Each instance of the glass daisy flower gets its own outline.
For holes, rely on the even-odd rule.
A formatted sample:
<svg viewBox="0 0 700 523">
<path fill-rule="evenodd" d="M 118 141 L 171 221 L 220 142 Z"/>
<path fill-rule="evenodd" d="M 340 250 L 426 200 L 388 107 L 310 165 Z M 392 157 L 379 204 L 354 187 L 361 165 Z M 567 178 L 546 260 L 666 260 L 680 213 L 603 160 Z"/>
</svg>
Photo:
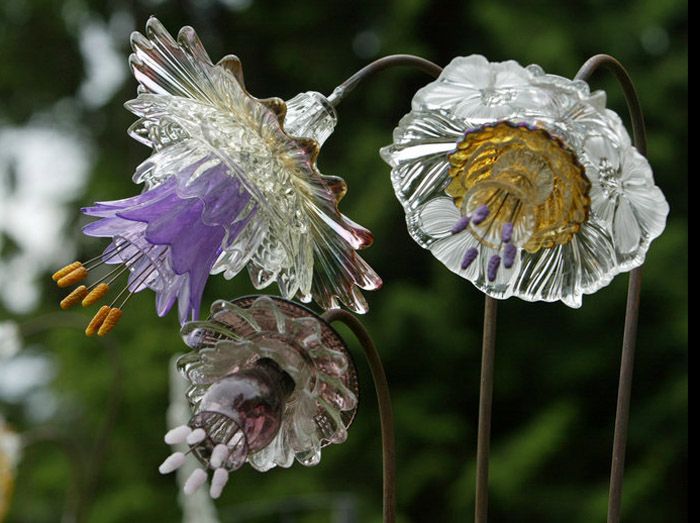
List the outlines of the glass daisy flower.
<svg viewBox="0 0 700 523">
<path fill-rule="evenodd" d="M 86 235 L 111 238 L 111 242 L 101 256 L 84 263 L 74 262 L 53 275 L 61 288 L 80 282 L 98 265 L 118 265 L 90 288 L 82 284 L 60 303 L 64 309 L 80 302 L 87 306 L 101 298 L 122 273 L 129 272 L 128 282 L 111 305 L 102 307 L 85 332 L 104 334 L 114 326 L 127 299 L 147 287 L 155 291 L 157 313 L 164 316 L 178 300 L 180 323 L 198 316 L 203 290 L 210 273 L 222 273 L 230 279 L 246 267 L 256 288 L 263 288 L 276 281 L 284 297 L 298 296 L 304 303 L 313 299 L 322 307 L 331 308 L 343 303 L 356 312 L 365 312 L 368 306 L 359 289 L 376 289 L 382 284 L 378 275 L 354 252 L 373 243 L 371 233 L 340 214 L 337 205 L 348 189 L 342 179 L 321 175 L 315 164 L 321 146 L 336 124 L 336 111 L 320 93 L 305 92 L 285 102 L 277 98 L 258 100 L 245 91 L 240 60 L 231 54 L 214 65 L 192 28 L 184 27 L 175 40 L 154 17 L 147 22 L 145 34 L 133 33 L 130 63 L 139 85 L 138 97 L 125 106 L 140 118 L 128 129 L 131 136 L 153 149 L 152 155 L 135 169 L 134 182 L 144 184 L 144 191 L 136 197 L 104 202 L 82 210 L 86 214 L 100 219 L 83 228 Z"/>
<path fill-rule="evenodd" d="M 193 493 L 207 480 L 209 470 L 213 472 L 210 487 L 211 497 L 219 497 L 231 471 L 237 470 L 247 462 L 258 471 L 267 471 L 277 466 L 290 467 L 295 460 L 307 466 L 319 464 L 323 446 L 344 442 L 357 409 L 359 389 L 356 369 L 343 340 L 330 325 L 301 305 L 279 298 L 263 296 L 240 298 L 233 302 L 219 301 L 213 303 L 209 320 L 186 323 L 182 330 L 183 339 L 192 350 L 178 359 L 178 367 L 190 385 L 186 394 L 193 413 L 188 424 L 173 428 L 165 435 L 165 442 L 172 445 L 185 444 L 203 466 L 191 474 L 184 487 L 185 493 Z M 165 475 L 177 469 L 185 462 L 186 452 L 176 451 L 165 460 L 159 470 Z"/>
<path fill-rule="evenodd" d="M 392 168 L 392 180 L 396 195 L 404 208 L 410 235 L 452 271 L 474 283 L 480 290 L 497 299 L 516 296 L 529 301 L 562 301 L 571 307 L 580 307 L 583 294 L 590 294 L 608 284 L 616 274 L 641 265 L 651 241 L 663 232 L 669 207 L 660 189 L 655 186 L 649 162 L 635 149 L 618 115 L 606 108 L 605 92 L 590 92 L 588 84 L 545 73 L 537 64 L 524 67 L 513 61 L 491 64 L 483 56 L 456 57 L 435 81 L 419 90 L 412 101 L 412 109 L 394 130 L 394 143 L 380 150 L 383 158 Z"/>
</svg>

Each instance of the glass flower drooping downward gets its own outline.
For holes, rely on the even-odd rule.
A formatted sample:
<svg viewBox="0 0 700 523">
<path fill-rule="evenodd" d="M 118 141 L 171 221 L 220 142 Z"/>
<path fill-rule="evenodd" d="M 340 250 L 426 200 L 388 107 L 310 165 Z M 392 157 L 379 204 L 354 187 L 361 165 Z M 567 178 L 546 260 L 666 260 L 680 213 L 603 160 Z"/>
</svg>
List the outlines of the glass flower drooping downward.
<svg viewBox="0 0 700 523">
<path fill-rule="evenodd" d="M 267 471 L 277 466 L 290 467 L 295 460 L 307 466 L 319 464 L 322 447 L 344 442 L 357 409 L 359 388 L 356 369 L 342 339 L 327 323 L 304 307 L 283 299 L 262 296 L 241 298 L 232 302 L 218 301 L 213 304 L 210 320 L 186 323 L 182 330 L 183 338 L 192 351 L 182 356 L 177 363 L 180 371 L 190 384 L 187 395 L 193 414 L 188 424 L 173 428 L 165 435 L 165 442 L 172 445 L 185 445 L 204 467 L 193 470 L 183 489 L 189 494 L 198 489 L 212 472 L 210 491 L 211 497 L 218 498 L 231 473 L 249 462 L 256 470 Z M 173 472 L 185 463 L 186 453 L 178 449 L 165 460 L 159 469 L 162 474 Z"/>
<path fill-rule="evenodd" d="M 606 98 L 602 90 L 591 93 L 586 83 L 547 74 L 536 64 L 524 68 L 515 62 L 491 63 L 481 56 L 458 57 L 444 69 L 438 80 L 417 91 L 411 109 L 394 131 L 394 143 L 380 152 L 392 169 L 392 183 L 405 212 L 409 231 L 414 239 L 454 272 L 474 283 L 480 290 L 497 299 L 516 296 L 529 301 L 562 301 L 573 308 L 581 305 L 583 294 L 592 293 L 609 283 L 615 275 L 641 265 L 652 240 L 663 232 L 669 207 L 662 193 L 655 184 L 648 161 L 634 148 L 619 116 L 605 107 Z"/>
<path fill-rule="evenodd" d="M 193 29 L 185 26 L 175 40 L 154 17 L 147 22 L 145 35 L 133 33 L 130 63 L 140 85 L 138 97 L 125 105 L 140 118 L 129 129 L 130 136 L 152 148 L 154 153 L 135 170 L 134 181 L 145 185 L 142 194 L 121 200 L 98 203 L 82 211 L 99 219 L 83 228 L 86 235 L 110 238 L 111 242 L 101 256 L 84 263 L 74 262 L 52 276 L 61 288 L 81 282 L 95 268 L 104 264 L 117 266 L 92 286 L 80 285 L 61 302 L 62 309 L 77 304 L 90 305 L 101 299 L 123 273 L 129 274 L 127 283 L 111 304 L 102 307 L 86 329 L 87 335 L 108 333 L 119 319 L 126 301 L 135 293 L 147 288 L 156 292 L 156 313 L 164 316 L 177 301 L 181 323 L 198 316 L 204 287 L 210 273 L 222 273 L 230 279 L 246 266 L 256 289 L 276 282 L 283 296 L 315 301 L 326 309 L 344 304 L 356 312 L 366 312 L 367 304 L 358 288 L 369 290 L 382 286 L 379 276 L 354 252 L 373 243 L 371 233 L 340 214 L 337 205 L 348 189 L 341 178 L 322 176 L 315 165 L 320 146 L 331 133 L 336 123 L 336 112 L 320 93 L 305 92 L 286 102 L 279 99 L 258 100 L 245 91 L 240 61 L 231 54 L 214 66 Z"/>
</svg>

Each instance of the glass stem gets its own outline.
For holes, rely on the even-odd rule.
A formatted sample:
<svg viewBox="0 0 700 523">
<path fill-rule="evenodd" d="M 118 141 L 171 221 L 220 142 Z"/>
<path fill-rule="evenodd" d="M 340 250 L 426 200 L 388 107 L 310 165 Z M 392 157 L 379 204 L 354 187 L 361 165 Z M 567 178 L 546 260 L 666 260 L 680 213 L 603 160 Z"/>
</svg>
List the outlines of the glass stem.
<svg viewBox="0 0 700 523">
<path fill-rule="evenodd" d="M 442 70 L 442 68 L 434 63 L 420 57 L 412 55 L 401 54 L 391 55 L 378 59 L 364 67 L 334 89 L 333 93 L 327 99 L 333 107 L 337 107 L 344 98 L 364 79 L 386 69 L 397 66 L 409 66 L 414 67 L 434 77 L 438 77 Z"/>
<path fill-rule="evenodd" d="M 631 272 L 629 280 L 617 401 L 607 521 L 611 523 L 619 523 L 621 518 L 623 482 L 630 413 L 631 396 L 639 313 L 642 272 L 642 265 Z M 619 61 L 609 55 L 599 54 L 586 61 L 577 74 L 575 79 L 586 80 L 600 67 L 605 67 L 615 75 L 623 90 L 628 107 L 633 130 L 634 144 L 641 154 L 647 155 L 646 131 L 640 102 L 634 85 L 628 73 Z"/>
<path fill-rule="evenodd" d="M 378 402 L 381 427 L 383 462 L 383 523 L 395 523 L 396 519 L 396 459 L 394 425 L 394 419 L 389 386 L 381 359 L 376 347 L 364 325 L 353 315 L 341 309 L 331 309 L 320 316 L 327 322 L 332 323 L 338 321 L 344 323 L 354 334 L 362 347 L 372 375 Z"/>
</svg>

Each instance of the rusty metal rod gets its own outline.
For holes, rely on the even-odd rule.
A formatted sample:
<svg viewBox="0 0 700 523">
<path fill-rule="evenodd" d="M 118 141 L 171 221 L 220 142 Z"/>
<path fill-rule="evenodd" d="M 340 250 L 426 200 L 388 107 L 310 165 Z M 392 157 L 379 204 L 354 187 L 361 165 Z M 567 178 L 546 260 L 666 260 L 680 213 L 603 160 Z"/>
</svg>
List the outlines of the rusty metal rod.
<svg viewBox="0 0 700 523">
<path fill-rule="evenodd" d="M 486 295 L 485 299 L 483 337 L 482 342 L 482 357 L 479 402 L 479 414 L 477 440 L 476 482 L 475 511 L 475 523 L 486 523 L 488 517 L 490 440 L 494 383 L 495 351 L 496 345 L 497 309 L 497 300 Z"/>
<path fill-rule="evenodd" d="M 621 519 L 622 497 L 626 451 L 629 427 L 631 396 L 639 314 L 642 273 L 642 265 L 632 271 L 629 279 L 618 392 L 612 458 L 607 523 L 619 523 Z M 647 152 L 646 130 L 640 102 L 634 85 L 627 71 L 618 60 L 609 55 L 599 54 L 586 61 L 577 74 L 576 79 L 587 80 L 599 67 L 605 67 L 615 75 L 623 90 L 630 114 L 635 147 L 645 156 Z"/>
<path fill-rule="evenodd" d="M 490 441 L 494 380 L 494 375 L 497 317 L 497 301 L 487 296 L 485 301 L 484 324 L 482 351 L 482 365 L 480 383 L 479 415 L 477 443 L 477 472 L 476 485 L 475 518 L 476 523 L 483 523 L 487 522 L 489 492 L 488 494 Z M 356 73 L 334 90 L 328 99 L 333 106 L 337 106 L 352 89 L 363 79 L 389 67 L 407 65 L 413 66 L 418 68 L 434 77 L 438 77 L 442 71 L 441 67 L 425 59 L 410 55 L 391 55 L 373 62 Z"/>
<path fill-rule="evenodd" d="M 333 93 L 328 98 L 328 100 L 334 108 L 364 79 L 386 69 L 397 66 L 409 66 L 414 67 L 434 77 L 438 77 L 442 70 L 441 67 L 423 58 L 417 56 L 404 54 L 386 56 L 372 62 L 358 71 L 340 85 L 334 89 Z"/>
<path fill-rule="evenodd" d="M 369 334 L 362 323 L 353 315 L 341 309 L 333 309 L 326 312 L 321 316 L 329 323 L 340 321 L 351 329 L 363 348 L 370 368 L 376 391 L 379 408 L 382 438 L 383 468 L 383 523 L 395 523 L 396 517 L 396 458 L 393 413 L 389 388 L 382 362 L 378 352 Z M 328 98 L 329 102 L 335 107 L 363 80 L 383 70 L 397 66 L 412 66 L 436 78 L 442 71 L 441 67 L 425 59 L 416 56 L 399 54 L 383 57 L 367 65 L 338 86 Z"/>
<path fill-rule="evenodd" d="M 346 325 L 354 334 L 362 347 L 370 369 L 376 392 L 378 402 L 381 428 L 383 463 L 383 523 L 395 523 L 396 519 L 396 460 L 394 422 L 390 391 L 381 358 L 371 337 L 362 323 L 352 314 L 340 309 L 331 309 L 322 314 L 322 318 L 330 324 L 337 321 Z"/>
</svg>

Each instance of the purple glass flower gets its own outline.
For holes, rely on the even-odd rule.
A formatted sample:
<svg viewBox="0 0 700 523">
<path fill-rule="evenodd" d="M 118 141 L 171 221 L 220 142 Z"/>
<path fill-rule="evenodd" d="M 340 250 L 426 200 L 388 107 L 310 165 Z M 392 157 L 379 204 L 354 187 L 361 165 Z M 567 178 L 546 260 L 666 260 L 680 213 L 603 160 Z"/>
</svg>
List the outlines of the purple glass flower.
<svg viewBox="0 0 700 523">
<path fill-rule="evenodd" d="M 323 308 L 339 307 L 341 302 L 357 312 L 366 312 L 367 304 L 359 289 L 377 289 L 382 280 L 355 252 L 372 244 L 372 233 L 343 216 L 337 207 L 348 188 L 342 179 L 322 175 L 315 164 L 321 146 L 336 124 L 335 110 L 321 93 L 302 93 L 286 103 L 276 98 L 257 100 L 245 90 L 240 61 L 231 54 L 214 65 L 193 29 L 185 26 L 174 39 L 154 17 L 147 22 L 145 34 L 133 33 L 130 63 L 139 85 L 138 97 L 125 105 L 139 118 L 130 128 L 128 134 L 154 151 L 136 170 L 133 181 L 145 185 L 142 195 L 117 201 L 99 203 L 83 212 L 100 219 L 84 228 L 85 234 L 113 239 L 103 254 L 85 263 L 73 262 L 52 276 L 61 288 L 78 283 L 100 265 L 120 265 L 90 287 L 80 285 L 60 303 L 63 309 L 80 302 L 86 307 L 103 297 L 119 276 L 129 270 L 128 283 L 112 303 L 101 308 L 86 330 L 87 335 L 108 333 L 120 318 L 124 304 L 132 294 L 148 287 L 156 292 L 158 315 L 164 315 L 178 299 L 181 323 L 197 316 L 207 275 L 221 273 L 230 279 L 247 267 L 253 285 L 260 289 L 276 282 L 283 297 L 317 302 Z"/>
<path fill-rule="evenodd" d="M 247 248 L 240 241 L 251 243 L 252 236 L 243 234 L 249 229 L 258 209 L 255 203 L 237 179 L 222 172 L 221 165 L 216 163 L 207 169 L 208 162 L 204 161 L 192 166 L 203 171 L 190 185 L 184 185 L 193 173 L 186 170 L 157 187 L 132 198 L 102 203 L 83 209 L 84 214 L 101 218 L 83 228 L 85 235 L 113 238 L 102 257 L 104 263 L 126 265 L 131 272 L 127 283 L 128 295 L 150 287 L 156 294 L 156 308 L 158 315 L 164 316 L 178 299 L 180 323 L 198 317 L 201 299 L 209 273 L 224 248 L 237 242 L 243 251 Z"/>
</svg>

